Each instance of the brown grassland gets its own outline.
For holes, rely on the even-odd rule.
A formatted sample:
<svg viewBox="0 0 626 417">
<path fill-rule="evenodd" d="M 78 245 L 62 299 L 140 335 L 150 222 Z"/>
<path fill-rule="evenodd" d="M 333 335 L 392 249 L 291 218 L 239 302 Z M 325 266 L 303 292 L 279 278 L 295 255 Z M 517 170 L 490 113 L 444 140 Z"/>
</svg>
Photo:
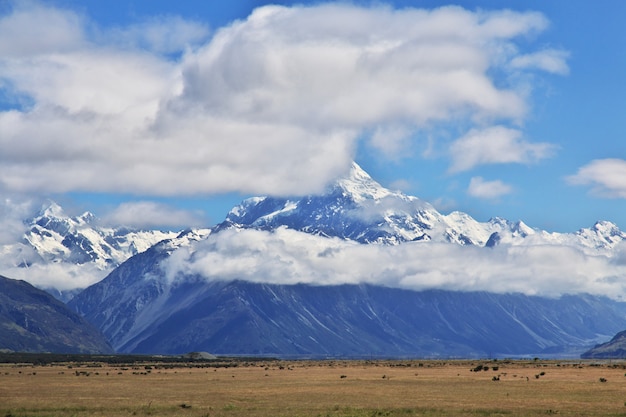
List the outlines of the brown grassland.
<svg viewBox="0 0 626 417">
<path fill-rule="evenodd" d="M 541 360 L 517 361 L 502 360 L 468 361 L 337 361 L 218 360 L 199 363 L 139 363 L 120 365 L 92 362 L 39 365 L 21 364 L 0 364 L 0 417 L 43 416 L 178 416 L 191 417 L 212 416 L 237 417 L 250 416 L 353 417 L 376 416 L 530 416 L 556 414 L 563 416 L 626 416 L 626 362 L 545 361 Z"/>
</svg>

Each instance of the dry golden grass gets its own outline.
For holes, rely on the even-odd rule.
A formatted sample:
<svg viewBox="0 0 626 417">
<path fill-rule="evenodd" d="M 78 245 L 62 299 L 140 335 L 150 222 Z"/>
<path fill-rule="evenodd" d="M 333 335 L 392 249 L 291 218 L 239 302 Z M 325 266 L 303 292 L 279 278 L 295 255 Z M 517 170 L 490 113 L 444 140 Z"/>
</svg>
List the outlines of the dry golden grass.
<svg viewBox="0 0 626 417">
<path fill-rule="evenodd" d="M 305 361 L 283 362 L 269 361 L 265 362 L 241 362 L 235 367 L 165 367 L 154 364 L 128 367 L 88 364 L 62 364 L 50 366 L 0 365 L 0 417 L 37 416 L 236 416 L 323 416 L 340 417 L 355 416 L 527 416 L 557 414 L 564 416 L 609 416 L 626 415 L 626 363 L 608 363 L 596 365 L 587 362 L 575 363 L 547 361 Z M 489 370 L 473 371 L 477 365 L 487 365 Z"/>
</svg>

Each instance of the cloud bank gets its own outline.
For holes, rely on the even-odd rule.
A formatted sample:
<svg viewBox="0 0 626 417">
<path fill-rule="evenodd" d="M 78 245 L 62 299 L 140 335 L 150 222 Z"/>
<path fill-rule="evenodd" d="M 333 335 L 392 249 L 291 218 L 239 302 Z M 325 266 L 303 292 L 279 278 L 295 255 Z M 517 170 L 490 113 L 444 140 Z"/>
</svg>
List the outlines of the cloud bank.
<svg viewBox="0 0 626 417">
<path fill-rule="evenodd" d="M 215 234 L 191 247 L 178 249 L 161 265 L 169 282 L 173 284 L 186 279 L 230 280 L 238 279 L 263 283 L 329 285 L 364 283 L 420 290 L 437 288 L 464 291 L 515 292 L 553 297 L 564 294 L 587 293 L 622 299 L 626 294 L 626 265 L 620 253 L 626 253 L 626 245 L 622 244 L 616 249 L 614 258 L 603 254 L 586 254 L 572 246 L 562 245 L 502 245 L 491 248 L 432 243 L 410 242 L 395 246 L 379 245 L 363 245 L 334 238 L 325 238 L 283 228 L 271 232 L 255 230 L 228 230 Z"/>
<path fill-rule="evenodd" d="M 83 15 L 37 2 L 12 2 L 7 14 L 0 17 L 0 142 L 0 191 L 33 193 L 96 192 L 164 196 L 221 193 L 305 194 L 320 191 L 327 183 L 348 170 L 359 142 L 364 140 L 389 158 L 411 145 L 411 135 L 450 122 L 488 132 L 496 126 L 522 123 L 529 110 L 527 88 L 513 84 L 511 72 L 530 71 L 567 72 L 566 54 L 554 50 L 522 51 L 515 40 L 542 32 L 549 24 L 542 14 L 532 13 L 468 11 L 455 6 L 431 10 L 407 9 L 397 10 L 384 6 L 367 8 L 346 4 L 323 4 L 307 7 L 266 6 L 255 10 L 248 18 L 219 29 L 211 37 L 205 25 L 173 17 L 148 20 L 128 27 L 100 28 Z M 508 139 L 505 150 L 518 157 L 508 160 L 494 154 L 463 164 L 453 155 L 452 170 L 461 171 L 483 163 L 526 162 L 546 156 L 546 145 Z M 386 131 L 392 141 L 381 140 Z"/>
</svg>

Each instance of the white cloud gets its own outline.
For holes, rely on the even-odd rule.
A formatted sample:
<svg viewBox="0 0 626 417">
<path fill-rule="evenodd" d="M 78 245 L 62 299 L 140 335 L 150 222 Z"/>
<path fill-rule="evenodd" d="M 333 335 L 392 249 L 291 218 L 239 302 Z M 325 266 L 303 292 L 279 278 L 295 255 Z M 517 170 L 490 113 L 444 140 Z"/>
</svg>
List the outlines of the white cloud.
<svg viewBox="0 0 626 417">
<path fill-rule="evenodd" d="M 110 212 L 103 216 L 102 221 L 117 226 L 123 225 L 128 227 L 152 229 L 162 227 L 180 227 L 185 228 L 203 225 L 206 221 L 201 214 L 174 208 L 167 205 L 150 201 L 139 201 L 123 203 Z"/>
<path fill-rule="evenodd" d="M 3 262 L 2 269 L 0 272 L 3 276 L 14 279 L 24 280 L 39 288 L 46 289 L 52 289 L 60 291 L 83 289 L 102 280 L 112 270 L 102 270 L 98 268 L 93 264 L 73 264 L 65 262 L 53 263 L 35 263 L 27 267 L 14 266 L 6 262 L 0 257 Z"/>
<path fill-rule="evenodd" d="M 588 185 L 592 187 L 592 192 L 602 197 L 615 198 L 626 198 L 626 161 L 621 159 L 612 158 L 606 159 L 597 159 L 580 168 L 576 174 L 566 177 L 566 181 L 573 185 Z"/>
<path fill-rule="evenodd" d="M 19 103 L 30 100 L 26 107 L 0 111 L 0 191 L 63 193 L 67 191 L 120 192 L 148 195 L 185 195 L 238 191 L 246 193 L 288 194 L 316 192 L 337 176 L 348 170 L 358 143 L 366 132 L 392 132 L 389 142 L 376 135 L 371 143 L 387 157 L 405 149 L 410 133 L 450 121 L 487 124 L 494 120 L 520 121 L 528 111 L 527 97 L 514 88 L 493 81 L 491 73 L 510 71 L 511 49 L 517 37 L 543 30 L 548 23 L 540 13 L 471 12 L 458 7 L 445 7 L 429 11 L 380 7 L 365 8 L 344 4 L 325 4 L 308 7 L 268 6 L 255 10 L 249 18 L 220 29 L 201 46 L 209 30 L 201 24 L 174 17 L 150 20 L 130 27 L 100 28 L 80 14 L 30 2 L 17 4 L 0 19 L 0 78 L 4 95 Z M 522 144 L 529 159 L 542 157 L 547 145 Z M 494 162 L 477 159 L 473 163 Z"/>
<path fill-rule="evenodd" d="M 147 48 L 148 50 L 160 53 L 178 53 L 207 40 L 210 32 L 208 26 L 199 22 L 187 21 L 177 16 L 159 16 L 161 17 L 151 18 L 140 23 L 134 24 L 128 27 L 117 28 L 103 34 L 102 42 L 109 42 L 114 41 L 116 45 L 129 48 Z"/>
<path fill-rule="evenodd" d="M 10 198 L 6 198 L 0 202 L 0 245 L 11 244 L 20 241 L 23 237 L 26 227 L 23 220 L 32 214 L 33 206 L 32 202 L 27 200 L 15 200 Z M 0 250 L 0 257 L 2 254 Z"/>
<path fill-rule="evenodd" d="M 494 248 L 468 247 L 450 244 L 411 242 L 396 246 L 364 245 L 338 239 L 330 239 L 282 228 L 272 232 L 253 230 L 229 230 L 212 235 L 206 240 L 190 248 L 179 249 L 161 265 L 170 283 L 199 276 L 209 280 L 228 280 L 239 279 L 248 281 L 281 284 L 306 283 L 316 285 L 332 285 L 366 283 L 419 290 L 435 288 L 466 291 L 519 292 L 531 295 L 556 296 L 567 293 L 589 293 L 618 298 L 626 296 L 626 278 L 626 266 L 601 255 L 590 255 L 569 246 L 557 245 L 533 245 L 517 246 L 501 245 Z"/>
<path fill-rule="evenodd" d="M 555 150 L 555 146 L 548 143 L 531 143 L 522 139 L 523 134 L 520 130 L 508 128 L 503 126 L 495 126 L 484 129 L 473 129 L 452 144 L 450 150 L 452 161 L 449 171 L 454 172 L 468 171 L 479 165 L 490 164 L 519 163 L 531 163 L 551 156 Z"/>
<path fill-rule="evenodd" d="M 398 191 L 406 192 L 407 190 L 411 189 L 413 185 L 412 182 L 406 179 L 398 179 L 389 184 L 389 189 L 393 190 Z"/>
<path fill-rule="evenodd" d="M 26 58 L 52 52 L 68 52 L 84 46 L 84 40 L 83 36 L 84 30 L 83 19 L 74 12 L 47 7 L 37 2 L 27 0 L 20 2 L 10 2 L 13 10 L 10 14 L 0 17 L 0 53 L 3 62 L 8 58 L 22 57 Z"/>
<path fill-rule="evenodd" d="M 510 194 L 513 190 L 511 186 L 499 180 L 486 181 L 481 177 L 472 177 L 468 189 L 468 194 L 474 197 L 480 198 L 491 199 L 497 198 L 506 194 Z"/>
<path fill-rule="evenodd" d="M 569 56 L 568 52 L 561 50 L 547 49 L 538 52 L 517 56 L 511 60 L 511 67 L 519 69 L 537 69 L 561 75 L 567 75 L 569 72 L 569 68 L 566 61 Z"/>
<path fill-rule="evenodd" d="M 369 145 L 383 153 L 387 158 L 395 158 L 399 156 L 406 156 L 406 152 L 410 147 L 410 138 L 411 130 L 402 126 L 387 126 L 376 129 L 369 140 Z"/>
</svg>

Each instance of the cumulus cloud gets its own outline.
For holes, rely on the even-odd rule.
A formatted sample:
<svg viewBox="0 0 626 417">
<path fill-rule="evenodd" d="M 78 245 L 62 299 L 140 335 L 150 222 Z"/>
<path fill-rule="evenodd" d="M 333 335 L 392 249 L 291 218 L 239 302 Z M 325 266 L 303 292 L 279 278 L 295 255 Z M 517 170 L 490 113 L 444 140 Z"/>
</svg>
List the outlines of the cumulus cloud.
<svg viewBox="0 0 626 417">
<path fill-rule="evenodd" d="M 456 172 L 467 171 L 477 166 L 487 164 L 522 163 L 531 163 L 551 156 L 555 150 L 555 146 L 548 143 L 531 143 L 523 140 L 523 133 L 519 130 L 501 126 L 495 126 L 484 129 L 472 129 L 465 135 L 457 140 L 451 145 L 450 152 L 452 163 L 449 169 L 450 172 Z"/>
<path fill-rule="evenodd" d="M 496 198 L 511 193 L 513 189 L 511 186 L 499 180 L 487 181 L 480 177 L 472 177 L 468 189 L 468 194 L 474 197 L 490 199 Z"/>
<path fill-rule="evenodd" d="M 597 159 L 580 168 L 576 174 L 566 177 L 566 181 L 570 184 L 575 185 L 588 185 L 592 187 L 592 192 L 602 197 L 615 198 L 626 198 L 626 161 L 622 159 L 612 158 L 606 159 Z"/>
<path fill-rule="evenodd" d="M 174 208 L 165 204 L 149 201 L 124 202 L 101 218 L 103 222 L 117 226 L 123 225 L 128 227 L 152 229 L 162 227 L 180 227 L 185 228 L 204 225 L 206 221 L 200 213 Z"/>
<path fill-rule="evenodd" d="M 8 13 L 0 17 L 0 75 L 2 94 L 14 108 L 0 112 L 0 191 L 63 193 L 67 191 L 118 192 L 147 195 L 184 195 L 237 191 L 247 193 L 286 194 L 318 192 L 331 180 L 348 170 L 360 140 L 377 131 L 370 143 L 389 157 L 405 147 L 413 132 L 451 121 L 488 124 L 495 120 L 522 121 L 528 112 L 527 96 L 512 85 L 494 81 L 493 74 L 530 68 L 555 71 L 528 51 L 512 53 L 517 38 L 544 30 L 548 21 L 539 13 L 471 12 L 455 6 L 428 10 L 331 4 L 291 7 L 269 6 L 257 9 L 247 18 L 215 31 L 210 38 L 206 26 L 174 17 L 149 20 L 127 27 L 99 28 L 84 15 L 30 1 L 12 3 Z M 523 143 L 525 159 L 541 158 L 546 146 Z M 394 140 L 383 141 L 385 132 Z"/>
<path fill-rule="evenodd" d="M 227 230 L 214 235 L 192 247 L 179 249 L 161 265 L 169 282 L 175 284 L 185 279 L 230 280 L 238 279 L 262 283 L 329 285 L 365 283 L 418 290 L 435 288 L 466 291 L 519 292 L 531 295 L 556 296 L 567 293 L 588 293 L 620 298 L 626 295 L 625 265 L 602 255 L 586 254 L 574 247 L 563 245 L 529 245 L 519 246 L 501 245 L 494 248 L 470 247 L 448 244 L 412 242 L 396 246 L 364 245 L 338 239 L 330 239 L 282 228 L 271 232 L 255 230 Z"/>
</svg>

